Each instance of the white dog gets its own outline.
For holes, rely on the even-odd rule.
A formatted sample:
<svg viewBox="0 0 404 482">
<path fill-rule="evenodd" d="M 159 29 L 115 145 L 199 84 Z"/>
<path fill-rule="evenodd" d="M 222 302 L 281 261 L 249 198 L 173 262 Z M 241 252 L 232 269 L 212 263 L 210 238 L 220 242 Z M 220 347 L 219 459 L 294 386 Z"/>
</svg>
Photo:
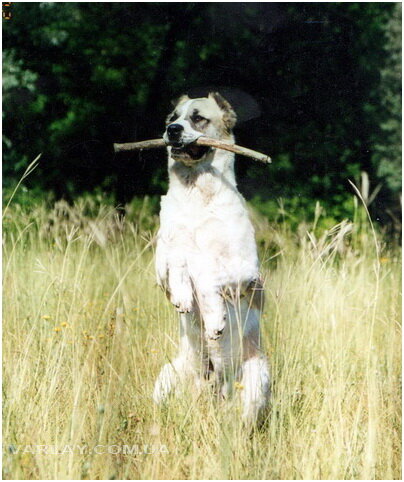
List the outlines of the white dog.
<svg viewBox="0 0 404 482">
<path fill-rule="evenodd" d="M 164 138 L 168 146 L 169 191 L 161 200 L 160 223 L 156 252 L 156 268 L 158 284 L 164 289 L 170 300 L 180 313 L 180 349 L 177 357 L 162 368 L 155 385 L 153 399 L 159 404 L 186 379 L 192 380 L 199 386 L 202 380 L 215 375 L 219 392 L 225 397 L 230 396 L 236 381 L 243 400 L 243 418 L 248 423 L 255 423 L 262 415 L 269 398 L 269 372 L 267 360 L 260 350 L 260 338 L 259 321 L 263 304 L 263 290 L 259 274 L 259 266 L 253 228 L 249 219 L 244 199 L 237 190 L 234 171 L 234 153 L 193 144 L 198 137 L 204 136 L 235 142 L 231 131 L 236 122 L 236 115 L 228 102 L 216 92 L 204 98 L 191 99 L 187 96 L 181 97 L 174 111 L 168 118 Z"/>
</svg>

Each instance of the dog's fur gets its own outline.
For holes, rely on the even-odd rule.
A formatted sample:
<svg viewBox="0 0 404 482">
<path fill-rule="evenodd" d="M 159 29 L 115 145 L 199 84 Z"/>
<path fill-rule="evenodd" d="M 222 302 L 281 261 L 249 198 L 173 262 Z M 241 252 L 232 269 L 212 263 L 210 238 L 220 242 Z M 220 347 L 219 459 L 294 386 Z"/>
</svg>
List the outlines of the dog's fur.
<svg viewBox="0 0 404 482">
<path fill-rule="evenodd" d="M 234 154 L 221 150 L 196 146 L 192 142 L 202 135 L 234 142 L 232 130 L 236 122 L 236 115 L 227 101 L 215 92 L 204 98 L 190 99 L 186 96 L 180 98 L 173 112 L 168 118 L 164 137 L 168 145 L 169 190 L 161 201 L 160 223 L 156 252 L 156 268 L 158 284 L 164 289 L 170 300 L 180 313 L 180 349 L 177 358 L 163 367 L 156 382 L 153 397 L 159 404 L 186 379 L 191 379 L 199 386 L 202 380 L 215 375 L 219 393 L 226 397 L 230 395 L 236 381 L 243 399 L 243 418 L 248 423 L 255 423 L 262 415 L 269 397 L 269 370 L 266 358 L 260 350 L 260 338 L 259 321 L 263 304 L 263 290 L 259 274 L 259 266 L 253 228 L 249 219 L 244 199 L 237 190 L 234 171 Z"/>
</svg>

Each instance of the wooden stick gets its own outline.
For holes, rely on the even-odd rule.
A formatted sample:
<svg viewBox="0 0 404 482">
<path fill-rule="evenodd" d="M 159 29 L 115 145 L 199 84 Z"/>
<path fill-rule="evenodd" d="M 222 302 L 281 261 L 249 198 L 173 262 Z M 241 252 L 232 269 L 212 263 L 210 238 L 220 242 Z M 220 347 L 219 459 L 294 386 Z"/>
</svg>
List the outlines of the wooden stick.
<svg viewBox="0 0 404 482">
<path fill-rule="evenodd" d="M 163 139 L 154 139 L 150 140 L 120 144 L 118 143 L 114 143 L 114 152 L 122 152 L 136 150 L 160 148 L 166 147 L 166 144 Z"/>
<path fill-rule="evenodd" d="M 266 163 L 271 163 L 271 157 L 253 150 L 242 147 L 235 144 L 231 144 L 227 142 L 207 137 L 201 137 L 192 143 L 201 146 L 207 146 L 232 152 Z M 154 139 L 145 141 L 119 144 L 114 143 L 114 152 L 122 152 L 136 150 L 162 148 L 167 146 L 163 139 Z"/>
</svg>

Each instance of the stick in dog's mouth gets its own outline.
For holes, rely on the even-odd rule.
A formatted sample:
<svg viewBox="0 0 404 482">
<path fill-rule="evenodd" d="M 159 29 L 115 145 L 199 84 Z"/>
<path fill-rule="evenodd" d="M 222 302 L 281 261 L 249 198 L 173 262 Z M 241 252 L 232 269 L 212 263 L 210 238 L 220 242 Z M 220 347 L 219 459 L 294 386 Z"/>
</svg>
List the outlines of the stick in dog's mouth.
<svg viewBox="0 0 404 482">
<path fill-rule="evenodd" d="M 271 163 L 271 157 L 256 151 L 223 141 L 206 137 L 200 137 L 191 144 L 187 145 L 187 149 L 191 148 L 192 150 L 203 146 L 206 148 L 216 148 L 225 150 L 266 163 Z M 167 147 L 167 145 L 163 139 L 153 139 L 144 141 L 120 144 L 114 143 L 114 151 L 118 152 L 138 150 L 160 148 Z M 180 148 L 177 149 L 183 149 L 182 144 Z M 174 150 L 177 146 L 172 146 Z M 194 151 L 194 155 L 196 155 L 197 151 Z"/>
</svg>

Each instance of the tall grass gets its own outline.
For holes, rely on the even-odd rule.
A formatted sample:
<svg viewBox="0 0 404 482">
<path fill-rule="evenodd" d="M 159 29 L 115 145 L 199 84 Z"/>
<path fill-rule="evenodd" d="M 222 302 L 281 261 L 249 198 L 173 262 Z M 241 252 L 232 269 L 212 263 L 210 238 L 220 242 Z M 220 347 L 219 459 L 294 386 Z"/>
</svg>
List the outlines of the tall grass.
<svg viewBox="0 0 404 482">
<path fill-rule="evenodd" d="M 4 217 L 3 266 L 3 398 L 4 402 L 3 447 L 4 478 L 13 479 L 401 479 L 401 403 L 400 260 L 398 248 L 387 248 L 381 236 L 374 237 L 363 215 L 353 223 L 345 221 L 325 232 L 318 229 L 321 207 L 317 206 L 314 222 L 300 226 L 298 232 L 291 232 L 286 222 L 275 227 L 253 212 L 266 284 L 266 304 L 262 325 L 264 347 L 270 358 L 273 382 L 270 412 L 264 426 L 248 435 L 241 426 L 238 402 L 220 403 L 207 390 L 197 397 L 191 393 L 171 401 L 165 408 L 157 408 L 151 401 L 152 386 L 161 366 L 175 355 L 178 337 L 177 316 L 155 284 L 153 261 L 155 221 L 141 205 L 130 221 L 121 218 L 111 209 L 82 201 L 72 207 L 60 202 L 51 210 L 40 205 L 29 211 L 11 203 Z M 140 453 L 123 453 L 128 446 Z"/>
</svg>

